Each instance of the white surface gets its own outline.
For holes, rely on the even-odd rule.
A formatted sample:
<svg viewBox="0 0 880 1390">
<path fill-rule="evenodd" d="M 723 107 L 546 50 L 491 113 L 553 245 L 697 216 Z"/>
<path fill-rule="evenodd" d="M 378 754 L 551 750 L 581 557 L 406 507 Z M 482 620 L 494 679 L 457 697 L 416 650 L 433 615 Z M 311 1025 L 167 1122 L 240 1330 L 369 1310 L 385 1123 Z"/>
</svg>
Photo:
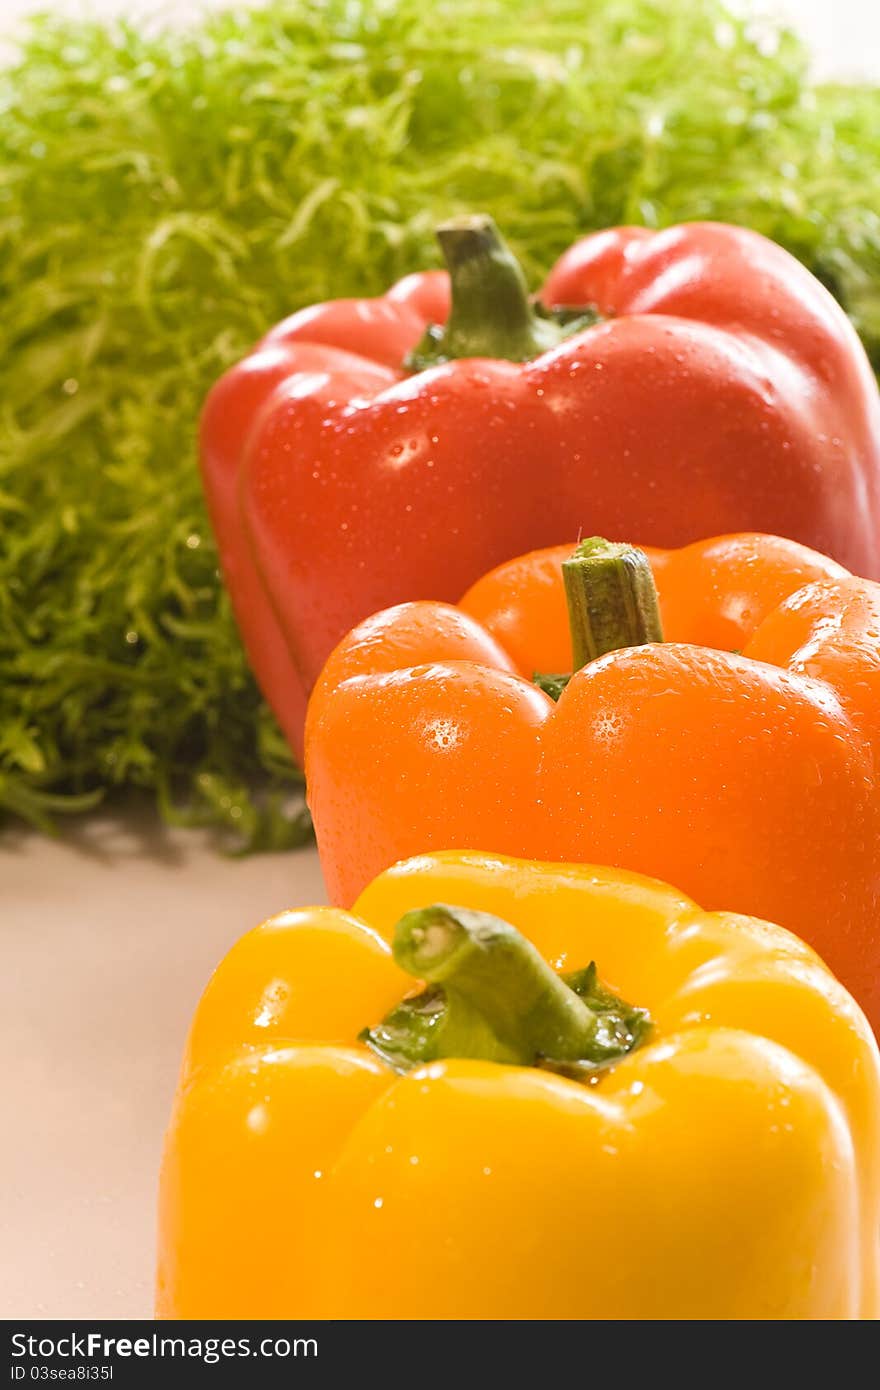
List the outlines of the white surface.
<svg viewBox="0 0 880 1390">
<path fill-rule="evenodd" d="M 0 1159 L 0 1317 L 143 1317 L 151 1315 L 155 1185 L 162 1134 L 188 1019 L 211 969 L 236 937 L 265 917 L 290 905 L 324 900 L 315 851 L 238 860 L 220 859 L 197 834 L 163 832 L 133 818 L 122 824 L 97 820 L 57 844 L 27 833 L 0 836 L 0 1042 L 4 1059 Z M 817 74 L 880 73 L 880 5 L 877 0 L 768 0 L 756 8 L 794 20 L 815 46 Z M 132 15 L 159 8 L 181 18 L 213 1 L 189 0 L 159 6 L 139 0 L 0 0 L 0 26 L 29 9 Z"/>
<path fill-rule="evenodd" d="M 151 822 L 132 817 L 122 824 L 99 818 L 58 843 L 29 834 L 0 836 L 0 924 L 3 965 L 0 971 L 0 1039 L 2 1043 L 2 1143 L 0 1155 L 0 1317 L 148 1317 L 152 1310 L 155 1188 L 161 1141 L 189 1017 L 213 967 L 241 932 L 283 907 L 326 900 L 315 850 L 237 860 L 220 857 L 196 833 L 163 832 Z"/>
</svg>

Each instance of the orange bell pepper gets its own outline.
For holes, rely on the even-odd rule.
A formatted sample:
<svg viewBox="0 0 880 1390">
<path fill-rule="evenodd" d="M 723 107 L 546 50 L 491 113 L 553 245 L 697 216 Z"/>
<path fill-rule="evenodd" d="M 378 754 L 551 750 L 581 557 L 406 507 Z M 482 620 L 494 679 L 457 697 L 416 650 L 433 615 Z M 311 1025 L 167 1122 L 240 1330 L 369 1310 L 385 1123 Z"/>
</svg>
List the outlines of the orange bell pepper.
<svg viewBox="0 0 880 1390">
<path fill-rule="evenodd" d="M 741 534 L 650 555 L 667 642 L 654 629 L 628 631 L 639 596 L 629 580 L 639 571 L 608 547 L 612 587 L 605 591 L 617 647 L 577 670 L 557 704 L 531 680 L 534 672 L 571 670 L 570 637 L 562 567 L 568 548 L 538 551 L 497 568 L 469 590 L 458 607 L 422 601 L 386 610 L 357 627 L 332 653 L 311 700 L 305 741 L 309 800 L 328 889 L 334 902 L 347 906 L 377 873 L 407 855 L 442 848 L 494 851 L 547 860 L 605 862 L 673 881 L 709 907 L 731 907 L 795 929 L 821 954 L 880 1028 L 880 584 L 854 578 L 834 562 L 791 541 Z"/>
<path fill-rule="evenodd" d="M 778 927 L 739 916 L 706 913 L 670 886 L 619 871 L 446 853 L 405 862 L 375 880 L 350 913 L 326 907 L 285 912 L 244 936 L 219 966 L 196 1012 L 165 1148 L 160 1195 L 158 1313 L 179 1318 L 859 1319 L 877 1316 L 880 1207 L 880 1056 L 861 1011 L 805 944 Z M 434 982 L 430 995 L 402 1003 L 413 975 Z M 609 995 L 610 989 L 647 1011 L 649 1019 Z"/>
</svg>

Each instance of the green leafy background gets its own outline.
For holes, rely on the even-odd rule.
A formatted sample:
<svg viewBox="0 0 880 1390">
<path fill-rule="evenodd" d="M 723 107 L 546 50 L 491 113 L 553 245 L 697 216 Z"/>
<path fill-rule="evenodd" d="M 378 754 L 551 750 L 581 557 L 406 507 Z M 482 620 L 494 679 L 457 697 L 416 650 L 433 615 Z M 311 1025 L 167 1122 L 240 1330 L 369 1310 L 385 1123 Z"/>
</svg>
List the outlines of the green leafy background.
<svg viewBox="0 0 880 1390">
<path fill-rule="evenodd" d="M 546 0 L 540 4 L 463 0 L 453 3 L 277 0 L 259 11 L 215 15 L 178 34 L 37 18 L 0 83 L 0 809 L 48 828 L 60 810 L 82 810 L 113 789 L 146 788 L 168 817 L 217 826 L 246 847 L 289 845 L 308 833 L 297 799 L 299 777 L 250 678 L 221 586 L 197 476 L 193 437 L 200 403 L 211 381 L 275 320 L 302 304 L 336 295 L 376 293 L 402 272 L 436 263 L 431 226 L 454 210 L 492 211 L 537 283 L 552 260 L 579 233 L 623 220 L 655 225 L 710 216 L 749 224 L 784 243 L 843 299 L 877 362 L 880 345 L 880 170 L 875 156 L 880 107 L 876 88 L 811 87 L 804 51 L 792 36 L 732 18 L 713 0 Z"/>
</svg>

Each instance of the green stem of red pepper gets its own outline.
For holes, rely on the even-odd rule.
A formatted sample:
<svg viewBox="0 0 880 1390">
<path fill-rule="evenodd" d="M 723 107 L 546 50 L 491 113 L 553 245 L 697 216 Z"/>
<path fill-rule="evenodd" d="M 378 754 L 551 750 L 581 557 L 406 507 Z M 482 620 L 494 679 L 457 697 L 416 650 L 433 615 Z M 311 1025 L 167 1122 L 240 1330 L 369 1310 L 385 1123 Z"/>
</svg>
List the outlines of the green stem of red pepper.
<svg viewBox="0 0 880 1390">
<path fill-rule="evenodd" d="M 581 1075 L 614 1062 L 644 1038 L 649 1023 L 643 1011 L 632 1008 L 599 986 L 593 966 L 568 978 L 558 975 L 528 940 L 510 924 L 487 913 L 439 904 L 408 912 L 396 925 L 392 950 L 397 964 L 413 977 L 428 982 L 428 990 L 399 1004 L 377 1027 L 365 1031 L 362 1037 L 381 1058 L 400 1071 L 443 1057 L 476 1058 L 517 1065 L 544 1065 Z"/>
<path fill-rule="evenodd" d="M 628 544 L 610 542 L 598 536 L 581 542 L 562 566 L 572 644 L 573 670 L 577 671 L 605 653 L 663 640 L 657 592 L 648 558 L 641 550 Z M 552 698 L 558 700 L 571 675 L 536 673 L 533 681 Z"/>
<path fill-rule="evenodd" d="M 438 225 L 436 233 L 450 275 L 451 301 L 450 316 L 445 326 L 431 325 L 404 365 L 415 372 L 455 358 L 487 358 L 527 361 L 595 323 L 600 317 L 593 307 L 549 311 L 531 300 L 522 268 L 501 237 L 493 220 L 485 215 L 464 215 Z"/>
</svg>

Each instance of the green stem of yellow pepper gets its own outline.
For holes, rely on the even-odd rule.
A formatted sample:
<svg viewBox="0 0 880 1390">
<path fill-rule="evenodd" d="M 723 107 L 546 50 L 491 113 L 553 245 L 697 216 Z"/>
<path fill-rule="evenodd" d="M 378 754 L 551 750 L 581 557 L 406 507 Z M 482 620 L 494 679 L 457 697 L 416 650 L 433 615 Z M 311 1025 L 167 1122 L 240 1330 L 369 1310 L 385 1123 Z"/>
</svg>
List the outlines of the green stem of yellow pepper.
<svg viewBox="0 0 880 1390">
<path fill-rule="evenodd" d="M 476 1058 L 520 1065 L 550 1064 L 593 1070 L 623 1055 L 644 1035 L 646 1017 L 597 985 L 594 966 L 566 980 L 555 972 L 527 939 L 510 924 L 487 913 L 438 904 L 406 913 L 396 925 L 392 950 L 398 966 L 430 986 L 424 993 L 402 1002 L 379 1026 L 361 1035 L 386 1061 L 401 1070 L 442 1057 Z"/>
<path fill-rule="evenodd" d="M 455 1024 L 455 1000 L 463 1001 L 466 1028 L 473 1013 L 478 1014 L 515 1061 L 530 1065 L 538 1055 L 570 1060 L 588 1053 L 597 1029 L 597 1017 L 548 965 L 535 948 L 507 922 L 485 913 L 437 905 L 408 913 L 397 923 L 393 946 L 394 959 L 409 974 L 443 987 L 451 1006 L 450 1024 Z M 448 1032 L 444 1042 L 456 1048 L 452 1055 L 461 1055 L 468 1038 L 453 1039 Z"/>
</svg>

